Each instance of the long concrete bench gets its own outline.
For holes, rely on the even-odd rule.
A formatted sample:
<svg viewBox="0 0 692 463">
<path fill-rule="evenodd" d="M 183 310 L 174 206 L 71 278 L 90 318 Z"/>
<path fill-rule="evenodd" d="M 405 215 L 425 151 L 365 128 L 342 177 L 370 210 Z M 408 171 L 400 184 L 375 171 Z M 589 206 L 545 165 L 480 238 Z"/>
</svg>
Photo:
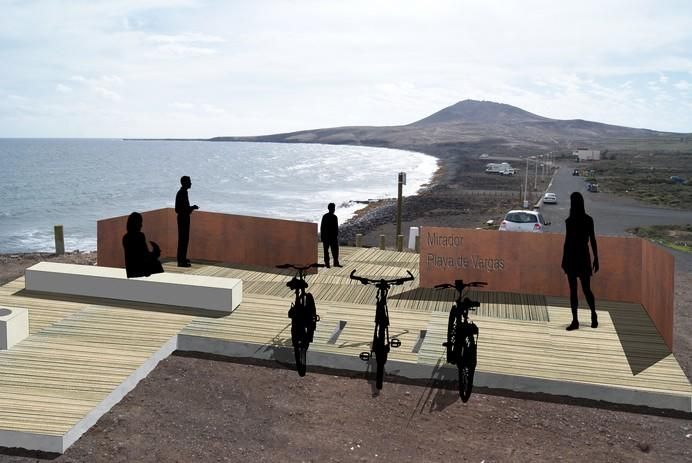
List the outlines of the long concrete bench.
<svg viewBox="0 0 692 463">
<path fill-rule="evenodd" d="M 41 262 L 25 270 L 25 288 L 30 291 L 97 297 L 219 311 L 231 313 L 242 302 L 242 280 L 236 279 L 172 273 L 162 273 L 144 277 L 128 279 L 124 269 L 116 268 L 45 262 Z"/>
</svg>

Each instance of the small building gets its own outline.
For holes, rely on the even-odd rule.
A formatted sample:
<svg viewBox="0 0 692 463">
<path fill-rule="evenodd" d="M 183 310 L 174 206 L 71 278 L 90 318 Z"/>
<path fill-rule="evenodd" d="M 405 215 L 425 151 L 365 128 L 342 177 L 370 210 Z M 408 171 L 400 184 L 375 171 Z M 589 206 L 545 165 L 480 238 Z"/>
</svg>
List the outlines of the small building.
<svg viewBox="0 0 692 463">
<path fill-rule="evenodd" d="M 601 152 L 600 150 L 594 150 L 586 148 L 577 148 L 573 153 L 573 154 L 578 162 L 587 161 L 600 160 Z"/>
</svg>

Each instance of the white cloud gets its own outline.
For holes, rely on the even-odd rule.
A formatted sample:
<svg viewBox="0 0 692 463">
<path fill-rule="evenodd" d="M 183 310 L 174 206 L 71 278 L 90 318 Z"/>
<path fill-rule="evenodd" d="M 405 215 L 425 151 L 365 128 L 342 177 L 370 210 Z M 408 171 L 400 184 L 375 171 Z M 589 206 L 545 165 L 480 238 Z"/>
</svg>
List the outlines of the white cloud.
<svg viewBox="0 0 692 463">
<path fill-rule="evenodd" d="M 191 103 L 181 102 L 173 102 L 175 103 L 170 103 L 168 106 L 173 109 L 177 110 L 181 110 L 185 111 L 194 109 L 195 105 Z"/>
<path fill-rule="evenodd" d="M 61 83 L 60 83 L 56 85 L 56 91 L 59 93 L 70 93 L 72 92 L 72 88 L 68 86 Z"/>
<path fill-rule="evenodd" d="M 217 53 L 216 49 L 209 48 L 189 46 L 177 44 L 167 44 L 157 48 L 159 51 L 165 54 L 174 55 L 180 57 L 208 56 L 213 55 Z"/>
<path fill-rule="evenodd" d="M 679 80 L 673 85 L 678 89 L 683 91 L 687 91 L 691 89 L 692 89 L 692 85 L 689 81 L 683 80 Z"/>
<path fill-rule="evenodd" d="M 94 93 L 106 99 L 108 99 L 114 101 L 120 101 L 122 98 L 119 94 L 111 90 L 101 87 L 94 87 L 93 89 Z"/>
<path fill-rule="evenodd" d="M 219 115 L 225 113 L 225 111 L 223 108 L 217 107 L 211 104 L 204 104 L 203 103 L 202 108 L 206 113 L 210 114 Z"/>
<path fill-rule="evenodd" d="M 199 33 L 182 33 L 184 34 L 172 35 L 152 34 L 147 37 L 147 39 L 153 42 L 166 44 L 189 43 L 222 43 L 226 41 L 222 37 Z"/>
<path fill-rule="evenodd" d="M 78 131 L 89 136 L 180 136 L 247 135 L 340 125 L 391 125 L 411 122 L 467 97 L 506 102 L 549 117 L 578 118 L 672 130 L 692 130 L 692 113 L 669 97 L 686 95 L 692 82 L 692 5 L 681 3 L 662 8 L 653 0 L 603 2 L 599 0 L 564 1 L 532 0 L 489 2 L 457 0 L 315 2 L 311 1 L 217 2 L 158 0 L 75 0 L 68 2 L 9 2 L 0 15 L 0 61 L 4 63 L 3 86 L 32 100 L 61 105 L 75 115 L 69 122 L 58 117 L 43 126 L 3 118 L 0 136 L 29 131 Z M 127 102 L 127 112 L 122 105 L 103 105 L 103 100 Z M 68 101 L 61 86 L 72 89 Z M 53 89 L 44 82 L 62 82 Z"/>
</svg>

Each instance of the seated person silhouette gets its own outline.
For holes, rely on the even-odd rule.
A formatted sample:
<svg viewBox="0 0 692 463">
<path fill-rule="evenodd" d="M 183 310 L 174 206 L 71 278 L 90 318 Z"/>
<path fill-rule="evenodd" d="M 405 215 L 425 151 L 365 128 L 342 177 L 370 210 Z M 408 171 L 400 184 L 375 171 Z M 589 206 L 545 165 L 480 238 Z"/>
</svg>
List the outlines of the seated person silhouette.
<svg viewBox="0 0 692 463">
<path fill-rule="evenodd" d="M 160 248 L 155 242 L 151 242 L 153 251 L 150 252 L 147 245 L 145 236 L 141 231 L 143 223 L 142 215 L 134 211 L 128 218 L 127 223 L 127 232 L 122 239 L 125 255 L 125 264 L 127 276 L 129 278 L 148 276 L 155 273 L 163 273 L 163 268 L 158 259 L 160 256 Z"/>
</svg>

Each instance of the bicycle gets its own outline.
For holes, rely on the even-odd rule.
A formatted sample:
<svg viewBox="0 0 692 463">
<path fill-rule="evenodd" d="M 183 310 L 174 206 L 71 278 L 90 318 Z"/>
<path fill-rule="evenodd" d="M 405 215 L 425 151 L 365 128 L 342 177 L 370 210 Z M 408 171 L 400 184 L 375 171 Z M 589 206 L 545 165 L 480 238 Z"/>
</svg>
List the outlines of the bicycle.
<svg viewBox="0 0 692 463">
<path fill-rule="evenodd" d="M 473 384 L 473 379 L 477 362 L 477 343 L 479 332 L 478 327 L 468 319 L 469 310 L 475 310 L 476 307 L 480 307 L 480 303 L 463 296 L 468 287 L 481 287 L 488 284 L 480 281 L 465 283 L 461 280 L 456 280 L 454 285 L 447 283 L 434 286 L 439 289 L 448 288 L 453 288 L 457 290 L 458 296 L 450 311 L 447 332 L 447 341 L 442 344 L 446 349 L 447 362 L 457 366 L 458 372 L 459 392 L 463 403 L 467 402 L 471 395 Z"/>
<path fill-rule="evenodd" d="M 387 305 L 387 297 L 389 289 L 395 285 L 401 285 L 405 282 L 414 280 L 414 276 L 407 270 L 409 277 L 388 280 L 382 279 L 378 280 L 355 276 L 356 270 L 353 270 L 350 275 L 351 279 L 359 281 L 364 285 L 373 284 L 377 287 L 375 325 L 374 333 L 370 351 L 368 352 L 362 352 L 359 356 L 361 360 L 368 362 L 374 354 L 377 363 L 376 384 L 377 389 L 382 389 L 384 370 L 390 348 L 398 348 L 401 344 L 400 340 L 396 338 L 390 338 L 388 329 L 389 323 L 389 319 Z"/>
<path fill-rule="evenodd" d="M 308 284 L 305 278 L 305 271 L 311 268 L 315 268 L 324 267 L 324 264 L 315 263 L 305 266 L 298 266 L 291 264 L 287 264 L 277 265 L 277 268 L 285 269 L 292 268 L 297 270 L 297 274 L 285 285 L 295 292 L 295 301 L 291 303 L 291 306 L 288 312 L 288 317 L 292 319 L 291 326 L 291 335 L 294 351 L 297 371 L 301 377 L 306 375 L 307 351 L 310 343 L 313 342 L 313 337 L 317 322 L 321 320 L 316 311 L 316 307 L 314 299 L 311 293 L 307 293 Z"/>
</svg>

